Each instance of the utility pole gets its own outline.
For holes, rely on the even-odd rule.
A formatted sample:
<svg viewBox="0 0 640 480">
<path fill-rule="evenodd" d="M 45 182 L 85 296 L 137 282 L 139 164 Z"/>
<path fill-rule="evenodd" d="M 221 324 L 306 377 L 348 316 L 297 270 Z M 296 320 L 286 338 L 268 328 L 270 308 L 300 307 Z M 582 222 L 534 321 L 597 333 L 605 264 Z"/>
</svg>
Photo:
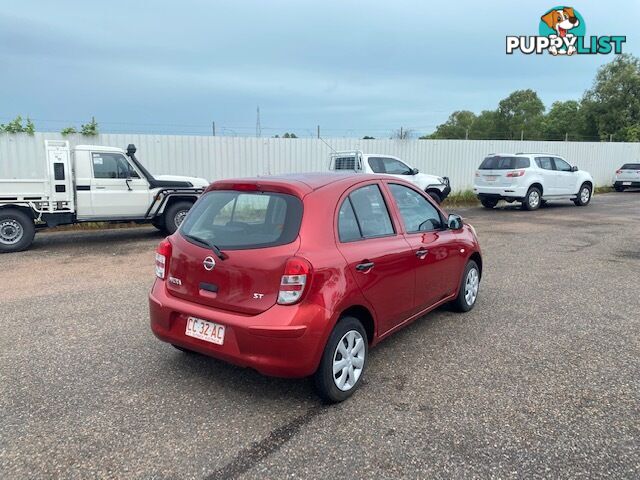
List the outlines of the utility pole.
<svg viewBox="0 0 640 480">
<path fill-rule="evenodd" d="M 609 138 L 609 142 L 612 142 L 613 134 L 610 134 Z"/>
<path fill-rule="evenodd" d="M 317 137 L 319 140 L 320 136 L 320 125 L 317 125 Z"/>
<path fill-rule="evenodd" d="M 212 134 L 215 138 L 216 134 L 215 121 L 212 121 Z"/>
<path fill-rule="evenodd" d="M 521 141 L 523 141 L 524 136 L 524 132 L 522 129 L 521 131 Z"/>
<path fill-rule="evenodd" d="M 565 142 L 568 141 L 568 133 L 569 132 L 565 133 Z"/>
<path fill-rule="evenodd" d="M 400 130 L 400 139 L 401 139 L 405 138 L 403 136 L 403 128 L 401 125 Z"/>
<path fill-rule="evenodd" d="M 469 129 L 467 128 L 465 132 L 465 140 L 468 140 L 469 133 Z"/>
<path fill-rule="evenodd" d="M 257 106 L 257 110 L 256 127 L 256 137 L 261 137 L 261 132 L 260 115 L 260 111 L 259 106 Z"/>
</svg>

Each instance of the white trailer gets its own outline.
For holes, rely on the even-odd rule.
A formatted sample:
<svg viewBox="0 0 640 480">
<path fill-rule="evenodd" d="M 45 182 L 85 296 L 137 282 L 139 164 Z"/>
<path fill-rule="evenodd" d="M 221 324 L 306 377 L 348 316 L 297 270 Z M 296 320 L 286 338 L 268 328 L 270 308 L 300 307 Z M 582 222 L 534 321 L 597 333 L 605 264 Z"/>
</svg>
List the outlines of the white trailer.
<svg viewBox="0 0 640 480">
<path fill-rule="evenodd" d="M 154 177 L 137 159 L 135 145 L 129 145 L 126 150 L 107 146 L 78 145 L 71 149 L 68 141 L 46 140 L 44 149 L 45 154 L 41 161 L 34 162 L 40 167 L 37 173 L 41 178 L 7 178 L 9 172 L 20 171 L 19 165 L 11 164 L 19 159 L 5 158 L 0 163 L 0 253 L 25 250 L 32 244 L 36 229 L 85 222 L 126 222 L 151 223 L 157 228 L 171 234 L 176 230 L 193 204 L 208 185 L 207 180 L 200 178 L 162 175 Z"/>
</svg>

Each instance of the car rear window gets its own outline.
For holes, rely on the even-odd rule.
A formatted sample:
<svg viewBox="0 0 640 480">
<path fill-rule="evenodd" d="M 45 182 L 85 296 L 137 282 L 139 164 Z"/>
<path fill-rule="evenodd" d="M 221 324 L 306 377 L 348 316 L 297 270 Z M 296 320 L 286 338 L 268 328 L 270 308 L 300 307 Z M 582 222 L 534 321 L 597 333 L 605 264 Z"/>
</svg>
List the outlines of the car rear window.
<svg viewBox="0 0 640 480">
<path fill-rule="evenodd" d="M 530 165 L 530 161 L 528 157 L 502 156 L 488 156 L 483 161 L 479 167 L 480 170 L 507 170 L 519 168 L 528 168 Z"/>
<path fill-rule="evenodd" d="M 627 163 L 629 164 L 624 164 L 621 168 L 621 170 L 640 170 L 640 163 Z"/>
<path fill-rule="evenodd" d="M 270 247 L 291 243 L 298 235 L 303 212 L 302 202 L 296 197 L 291 195 L 271 192 L 245 192 L 221 190 L 216 190 L 207 193 L 195 204 L 181 226 L 180 231 L 187 240 L 201 239 L 227 250 Z"/>
</svg>

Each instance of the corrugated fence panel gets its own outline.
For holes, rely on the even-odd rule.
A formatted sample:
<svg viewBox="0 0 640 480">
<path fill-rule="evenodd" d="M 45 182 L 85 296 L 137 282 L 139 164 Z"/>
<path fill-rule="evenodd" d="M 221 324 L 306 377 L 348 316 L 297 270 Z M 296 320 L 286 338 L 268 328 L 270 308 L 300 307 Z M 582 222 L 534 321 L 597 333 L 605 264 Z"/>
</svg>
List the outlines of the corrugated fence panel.
<svg viewBox="0 0 640 480">
<path fill-rule="evenodd" d="M 472 188 L 475 170 L 484 156 L 497 152 L 545 152 L 558 154 L 566 158 L 570 163 L 590 172 L 598 185 L 610 185 L 616 170 L 623 162 L 640 162 L 640 143 L 628 143 L 552 142 L 472 140 L 368 140 L 339 138 L 322 140 L 309 138 L 299 139 L 191 136 L 125 134 L 102 134 L 95 137 L 70 136 L 65 138 L 73 145 L 89 143 L 124 148 L 132 142 L 137 148 L 137 156 L 152 173 L 197 176 L 213 180 L 224 178 L 327 170 L 331 150 L 361 150 L 367 153 L 388 154 L 398 156 L 423 172 L 450 177 L 454 191 Z M 0 179 L 19 178 L 31 179 L 42 178 L 46 167 L 45 160 L 44 140 L 64 139 L 59 133 L 37 133 L 33 136 L 0 134 Z"/>
</svg>

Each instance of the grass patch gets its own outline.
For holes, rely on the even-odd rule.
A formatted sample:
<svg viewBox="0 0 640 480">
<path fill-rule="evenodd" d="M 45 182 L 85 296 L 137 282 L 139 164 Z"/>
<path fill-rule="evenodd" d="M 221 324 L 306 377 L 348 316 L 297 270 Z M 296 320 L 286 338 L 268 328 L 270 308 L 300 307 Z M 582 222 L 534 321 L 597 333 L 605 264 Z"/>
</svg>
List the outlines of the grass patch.
<svg viewBox="0 0 640 480">
<path fill-rule="evenodd" d="M 469 206 L 474 206 L 479 204 L 479 201 L 475 195 L 472 190 L 464 190 L 466 191 L 452 193 L 448 196 L 442 204 L 444 208 L 456 207 Z"/>
<path fill-rule="evenodd" d="M 594 193 L 598 194 L 605 193 L 609 193 L 614 191 L 613 187 L 609 186 L 596 186 L 595 191 Z"/>
</svg>

